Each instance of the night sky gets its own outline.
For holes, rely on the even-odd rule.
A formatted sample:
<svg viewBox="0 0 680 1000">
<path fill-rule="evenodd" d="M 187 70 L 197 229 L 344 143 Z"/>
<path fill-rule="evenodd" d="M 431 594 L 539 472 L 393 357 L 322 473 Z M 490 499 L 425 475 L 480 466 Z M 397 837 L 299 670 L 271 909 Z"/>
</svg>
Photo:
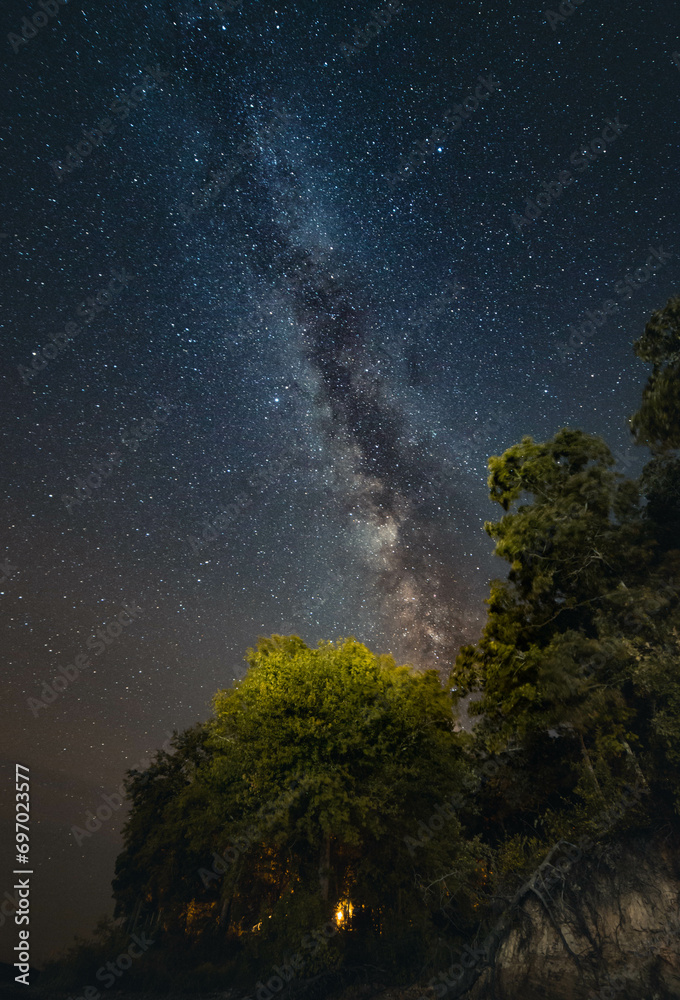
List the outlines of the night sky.
<svg viewBox="0 0 680 1000">
<path fill-rule="evenodd" d="M 603 435 L 631 475 L 647 457 L 630 445 L 625 418 L 635 410 L 648 370 L 631 353 L 650 313 L 677 292 L 679 39 L 666 4 L 651 12 L 607 0 L 588 0 L 549 19 L 540 4 L 358 4 L 245 0 L 69 3 L 7 0 L 3 7 L 2 214 L 0 218 L 3 477 L 0 604 L 4 629 L 2 796 L 9 803 L 15 761 L 32 768 L 33 956 L 38 961 L 111 909 L 110 886 L 124 809 L 79 845 L 72 833 L 169 734 L 208 717 L 211 694 L 244 673 L 243 652 L 262 634 L 297 632 L 309 643 L 353 635 L 378 652 L 446 673 L 458 646 L 480 634 L 489 579 L 505 572 L 482 525 L 502 512 L 486 498 L 486 461 L 528 433 L 542 441 L 567 424 Z M 80 655 L 90 663 L 39 708 L 44 686 Z M 4 863 L 0 895 L 12 885 L 11 826 L 0 827 Z M 17 930 L 9 919 L 0 927 L 1 959 L 10 957 Z"/>
</svg>

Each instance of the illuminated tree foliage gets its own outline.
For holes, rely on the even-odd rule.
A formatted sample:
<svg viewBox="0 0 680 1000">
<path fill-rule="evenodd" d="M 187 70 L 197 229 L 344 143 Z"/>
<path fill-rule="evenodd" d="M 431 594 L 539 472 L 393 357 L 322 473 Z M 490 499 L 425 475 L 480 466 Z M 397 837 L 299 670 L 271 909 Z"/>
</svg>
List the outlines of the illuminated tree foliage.
<svg viewBox="0 0 680 1000">
<path fill-rule="evenodd" d="M 342 931 L 308 957 L 307 971 L 341 961 L 393 956 L 416 963 L 425 951 L 440 895 L 423 893 L 421 887 L 437 881 L 439 890 L 451 894 L 470 882 L 475 863 L 473 846 L 464 840 L 455 810 L 449 810 L 433 835 L 422 838 L 422 827 L 443 801 L 460 792 L 472 766 L 464 747 L 469 738 L 455 731 L 451 700 L 434 671 L 419 673 L 350 639 L 309 648 L 298 636 L 273 636 L 247 652 L 248 671 L 243 679 L 214 697 L 214 719 L 179 738 L 174 755 L 161 755 L 144 784 L 134 775 L 130 782 L 133 809 L 126 830 L 126 848 L 118 863 L 115 889 L 120 915 L 135 919 L 135 900 L 144 899 L 143 914 L 162 910 L 166 933 L 177 940 L 224 941 L 230 955 L 250 955 L 259 964 L 299 949 L 309 930 L 334 921 Z"/>
</svg>

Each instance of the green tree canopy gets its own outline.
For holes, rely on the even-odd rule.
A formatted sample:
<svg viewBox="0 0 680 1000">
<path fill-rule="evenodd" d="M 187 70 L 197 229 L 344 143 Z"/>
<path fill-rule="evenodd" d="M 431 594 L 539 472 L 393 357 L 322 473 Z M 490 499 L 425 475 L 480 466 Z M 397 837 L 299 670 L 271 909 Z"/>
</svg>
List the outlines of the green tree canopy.
<svg viewBox="0 0 680 1000">
<path fill-rule="evenodd" d="M 496 554 L 511 564 L 506 581 L 492 581 L 488 619 L 479 644 L 462 649 L 454 673 L 459 688 L 482 688 L 482 698 L 473 709 L 484 714 L 488 732 L 495 726 L 502 736 L 538 728 L 544 730 L 574 720 L 575 702 L 586 696 L 588 687 L 579 682 L 577 664 L 564 655 L 563 638 L 575 634 L 586 639 L 596 637 L 595 618 L 607 594 L 625 581 L 638 578 L 652 558 L 652 546 L 643 525 L 636 485 L 615 473 L 612 454 L 601 439 L 566 428 L 542 445 L 527 437 L 490 461 L 489 494 L 507 512 L 500 521 L 484 525 L 489 535 L 496 540 Z"/>
<path fill-rule="evenodd" d="M 548 839 L 617 799 L 625 783 L 653 784 L 669 804 L 680 802 L 677 792 L 678 767 L 673 742 L 680 738 L 680 670 L 677 640 L 680 587 L 680 554 L 671 521 L 677 517 L 677 461 L 668 455 L 652 460 L 637 483 L 616 473 L 612 454 L 601 439 L 566 428 L 541 445 L 528 438 L 489 460 L 489 496 L 506 511 L 502 519 L 484 526 L 496 543 L 496 553 L 511 565 L 506 579 L 492 581 L 487 622 L 478 643 L 461 649 L 452 673 L 456 696 L 476 690 L 470 713 L 482 715 L 475 737 L 492 750 L 515 747 L 496 780 L 497 799 L 488 796 L 483 808 L 494 813 L 498 842 L 520 830 L 528 815 Z"/>
<path fill-rule="evenodd" d="M 468 882 L 475 865 L 474 849 L 462 837 L 460 822 L 452 810 L 439 834 L 422 839 L 418 829 L 446 799 L 459 792 L 472 766 L 464 749 L 470 738 L 456 731 L 450 698 L 434 670 L 422 673 L 395 663 L 391 656 L 377 656 L 353 638 L 310 648 L 297 636 L 263 638 L 247 655 L 248 670 L 243 679 L 214 696 L 214 717 L 178 749 L 177 760 L 161 760 L 143 787 L 132 784 L 133 807 L 126 831 L 126 850 L 119 861 L 116 888 L 121 913 L 129 913 L 132 900 L 143 896 L 149 909 L 164 906 L 168 928 L 246 941 L 262 960 L 268 948 L 274 958 L 299 945 L 305 932 L 343 911 L 344 946 L 364 955 L 409 939 L 415 956 L 426 950 L 430 915 L 420 888 L 448 873 L 443 892 L 450 893 Z M 151 826 L 151 837 L 143 838 L 142 829 Z"/>
</svg>

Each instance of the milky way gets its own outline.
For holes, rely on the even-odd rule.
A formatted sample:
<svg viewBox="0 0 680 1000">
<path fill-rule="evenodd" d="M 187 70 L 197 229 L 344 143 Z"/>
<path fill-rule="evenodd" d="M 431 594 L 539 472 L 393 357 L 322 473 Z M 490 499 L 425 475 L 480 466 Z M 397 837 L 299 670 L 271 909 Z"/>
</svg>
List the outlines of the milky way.
<svg viewBox="0 0 680 1000">
<path fill-rule="evenodd" d="M 457 611 L 462 597 L 456 574 L 456 537 L 446 519 L 433 517 L 434 499 L 464 507 L 467 498 L 452 472 L 447 482 L 436 462 L 407 443 L 407 420 L 395 397 L 395 375 L 372 340 L 371 323 L 379 308 L 332 246 L 296 241 L 314 207 L 304 203 L 300 182 L 285 157 L 285 132 L 266 158 L 269 167 L 258 173 L 256 163 L 239 186 L 240 215 L 253 242 L 250 260 L 259 277 L 283 294 L 275 305 L 280 312 L 288 311 L 294 322 L 286 332 L 309 370 L 315 419 L 326 445 L 326 459 L 336 495 L 343 497 L 348 522 L 366 569 L 375 576 L 375 597 L 383 603 L 383 619 L 392 623 L 399 653 L 422 667 L 436 666 L 446 670 L 464 635 Z"/>
</svg>

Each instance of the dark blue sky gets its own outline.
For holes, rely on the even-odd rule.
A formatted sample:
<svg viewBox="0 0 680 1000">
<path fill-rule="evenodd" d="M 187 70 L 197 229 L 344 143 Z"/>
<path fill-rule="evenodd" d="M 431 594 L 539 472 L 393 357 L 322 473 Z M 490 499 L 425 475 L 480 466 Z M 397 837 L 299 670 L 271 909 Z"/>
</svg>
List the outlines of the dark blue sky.
<svg viewBox="0 0 680 1000">
<path fill-rule="evenodd" d="M 169 731 L 207 717 L 212 693 L 243 672 L 243 651 L 262 633 L 298 631 L 308 642 L 353 634 L 374 649 L 445 670 L 460 641 L 478 635 L 490 576 L 504 573 L 481 526 L 501 513 L 486 497 L 486 460 L 526 434 L 544 440 L 565 424 L 603 435 L 628 470 L 640 468 L 625 427 L 648 373 L 630 349 L 651 312 L 677 292 L 677 114 L 680 80 L 669 13 L 586 0 L 553 31 L 541 5 L 407 3 L 365 33 L 377 7 L 323 3 L 187 3 L 64 5 L 23 44 L 9 39 L 40 7 L 11 0 L 3 8 L 2 214 L 0 218 L 4 512 L 0 556 L 13 567 L 0 592 L 6 651 L 3 762 L 30 764 L 33 773 L 36 955 L 41 957 L 107 909 L 123 810 L 79 846 L 71 831 Z M 142 609 L 48 706 L 28 707 L 99 629 L 115 622 L 126 600 Z M 617 307 L 580 347 L 564 353 L 571 332 L 610 299 Z M 520 232 L 513 222 L 545 188 L 555 195 Z M 486 97 L 454 110 L 476 92 L 480 76 L 493 83 Z M 15 929 L 0 925 L 2 958 L 10 955 Z M 554 184 L 566 169 L 572 177 L 562 191 Z"/>
</svg>

